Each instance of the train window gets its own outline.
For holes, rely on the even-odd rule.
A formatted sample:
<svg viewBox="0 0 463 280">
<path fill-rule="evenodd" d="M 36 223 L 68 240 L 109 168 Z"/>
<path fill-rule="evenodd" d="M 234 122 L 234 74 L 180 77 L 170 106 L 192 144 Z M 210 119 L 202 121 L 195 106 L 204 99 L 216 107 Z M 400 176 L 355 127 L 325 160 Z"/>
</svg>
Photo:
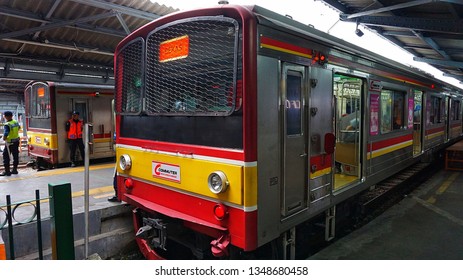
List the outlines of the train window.
<svg viewBox="0 0 463 280">
<path fill-rule="evenodd" d="M 451 107 L 451 120 L 460 120 L 461 111 L 461 107 L 460 102 L 459 100 L 452 100 Z"/>
<path fill-rule="evenodd" d="M 117 94 L 116 103 L 116 112 L 128 114 L 138 114 L 141 110 L 141 106 L 143 82 L 142 78 L 144 42 L 142 38 L 137 38 L 120 51 L 116 58 L 117 65 L 116 72 L 116 90 Z"/>
<path fill-rule="evenodd" d="M 239 106 L 237 99 L 239 83 L 241 76 L 241 58 L 239 29 L 238 22 L 230 18 L 218 17 L 207 17 L 191 20 L 181 21 L 158 28 L 148 35 L 146 47 L 146 66 L 145 111 L 148 115 L 169 116 L 228 116 L 234 113 Z M 173 57 L 164 55 L 165 48 L 172 44 L 171 48 L 182 45 L 184 50 Z"/>
<path fill-rule="evenodd" d="M 381 100 L 380 98 L 381 106 L 381 133 L 387 133 L 394 130 L 398 130 L 404 127 L 404 111 L 405 93 L 401 92 L 392 91 L 392 90 L 383 89 L 381 92 Z"/>
<path fill-rule="evenodd" d="M 49 88 L 46 84 L 38 83 L 33 85 L 31 94 L 30 95 L 30 100 L 28 104 L 29 106 L 30 118 L 50 118 L 50 106 L 51 108 L 50 99 Z"/>
<path fill-rule="evenodd" d="M 442 99 L 435 96 L 431 96 L 430 101 L 430 108 L 429 113 L 430 111 L 429 118 L 429 124 L 436 124 L 441 122 L 441 109 Z"/>
<path fill-rule="evenodd" d="M 300 135 L 302 132 L 301 116 L 302 92 L 302 76 L 298 73 L 290 71 L 292 72 L 288 72 L 287 79 L 287 92 L 286 103 L 287 117 L 286 119 L 287 135 Z"/>
</svg>

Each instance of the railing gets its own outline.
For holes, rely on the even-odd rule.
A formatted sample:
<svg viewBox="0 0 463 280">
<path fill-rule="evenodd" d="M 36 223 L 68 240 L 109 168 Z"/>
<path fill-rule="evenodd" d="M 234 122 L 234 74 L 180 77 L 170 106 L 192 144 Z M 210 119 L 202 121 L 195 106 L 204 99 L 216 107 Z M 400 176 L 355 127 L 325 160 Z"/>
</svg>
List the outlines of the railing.
<svg viewBox="0 0 463 280">
<path fill-rule="evenodd" d="M 11 260 L 16 259 L 15 254 L 14 231 L 15 227 L 19 225 L 31 223 L 36 223 L 38 259 L 43 260 L 43 254 L 42 221 L 49 218 L 51 222 L 52 255 L 53 259 L 75 259 L 74 246 L 74 239 L 72 219 L 72 208 L 71 187 L 70 182 L 58 185 L 48 185 L 49 189 L 49 197 L 45 197 L 41 198 L 39 190 L 35 190 L 35 199 L 16 202 L 12 203 L 10 195 L 6 195 L 6 205 L 0 205 L 0 214 L 5 214 L 0 216 L 0 236 L 3 230 L 8 230 L 8 237 L 5 241 L 8 245 L 8 252 L 7 257 Z M 25 206 L 32 206 L 33 210 L 31 216 L 23 220 L 16 218 L 17 210 Z M 41 202 L 49 199 L 50 207 L 50 216 L 46 217 L 41 217 Z M 59 212 L 55 211 L 59 207 Z"/>
</svg>

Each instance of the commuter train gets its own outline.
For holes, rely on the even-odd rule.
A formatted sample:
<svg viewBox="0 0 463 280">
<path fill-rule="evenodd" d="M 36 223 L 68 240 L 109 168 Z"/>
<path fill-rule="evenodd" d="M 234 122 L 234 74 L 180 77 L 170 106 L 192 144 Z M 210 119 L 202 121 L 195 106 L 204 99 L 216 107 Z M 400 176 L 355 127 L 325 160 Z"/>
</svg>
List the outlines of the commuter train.
<svg viewBox="0 0 463 280">
<path fill-rule="evenodd" d="M 147 259 L 179 258 L 184 259 L 244 258 L 262 256 L 288 259 L 296 257 L 296 249 L 306 245 L 297 243 L 310 237 L 296 235 L 299 228 L 321 217 L 326 227 L 326 239 L 333 239 L 337 206 L 379 182 L 417 162 L 435 157 L 437 151 L 462 137 L 462 91 L 418 70 L 408 67 L 258 6 L 221 5 L 216 7 L 180 12 L 162 17 L 138 29 L 123 40 L 115 50 L 117 187 L 119 198 L 133 206 L 136 241 Z"/>
<path fill-rule="evenodd" d="M 65 129 L 65 124 L 71 117 L 72 111 L 78 111 L 80 120 L 93 125 L 93 145 L 89 145 L 90 160 L 99 159 L 114 158 L 115 154 L 114 132 L 115 124 L 113 110 L 114 86 L 94 85 L 52 82 L 32 81 L 25 87 L 26 123 L 29 155 L 33 158 L 33 166 L 38 169 L 46 169 L 70 165 L 70 150 L 67 139 L 67 133 Z M 80 152 L 76 151 L 76 159 L 80 159 Z"/>
</svg>

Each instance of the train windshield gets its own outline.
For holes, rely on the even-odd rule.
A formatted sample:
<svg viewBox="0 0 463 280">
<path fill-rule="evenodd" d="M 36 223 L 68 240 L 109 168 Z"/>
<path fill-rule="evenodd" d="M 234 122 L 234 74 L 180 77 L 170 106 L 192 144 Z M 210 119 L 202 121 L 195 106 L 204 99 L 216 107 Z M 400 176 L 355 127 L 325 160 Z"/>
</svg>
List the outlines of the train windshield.
<svg viewBox="0 0 463 280">
<path fill-rule="evenodd" d="M 49 129 L 51 128 L 51 124 L 49 120 L 51 113 L 50 92 L 49 85 L 42 83 L 35 83 L 27 89 L 26 92 L 27 99 L 28 101 L 26 105 L 26 113 L 29 120 L 29 126 L 31 127 Z"/>
<path fill-rule="evenodd" d="M 242 91 L 241 40 L 239 24 L 236 20 L 221 16 L 191 18 L 175 21 L 156 28 L 149 33 L 146 38 L 137 38 L 123 47 L 116 57 L 116 112 L 122 116 L 121 125 L 121 135 L 145 139 L 232 148 L 242 148 Z M 134 117 L 149 118 L 150 128 L 143 132 L 131 128 L 140 121 Z M 216 139 L 232 139 L 223 143 Z M 183 131 L 180 136 L 177 131 Z"/>
<path fill-rule="evenodd" d="M 148 115 L 177 116 L 227 116 L 240 109 L 241 97 L 236 95 L 238 75 L 241 75 L 239 44 L 239 30 L 238 23 L 232 19 L 221 17 L 203 17 L 175 22 L 159 27 L 149 34 L 146 40 L 146 59 L 142 59 L 145 46 L 142 39 L 136 39 L 120 52 L 117 59 L 119 65 L 117 79 L 121 81 L 118 85 L 121 89 L 122 98 L 118 107 L 118 112 L 124 114 L 138 113 L 142 111 Z M 146 70 L 144 64 L 146 60 Z"/>
</svg>

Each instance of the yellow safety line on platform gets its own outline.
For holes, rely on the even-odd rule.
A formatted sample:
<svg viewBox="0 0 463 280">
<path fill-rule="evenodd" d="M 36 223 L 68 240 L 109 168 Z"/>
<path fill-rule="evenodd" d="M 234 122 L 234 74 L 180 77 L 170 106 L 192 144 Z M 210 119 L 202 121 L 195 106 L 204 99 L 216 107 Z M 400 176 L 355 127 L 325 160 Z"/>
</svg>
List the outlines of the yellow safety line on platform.
<svg viewBox="0 0 463 280">
<path fill-rule="evenodd" d="M 457 178 L 460 174 L 461 173 L 455 172 L 448 178 L 448 179 L 444 181 L 440 187 L 436 190 L 435 195 L 440 195 L 444 193 Z M 437 201 L 436 200 L 435 196 L 431 196 L 427 201 L 429 203 L 433 204 Z"/>
<path fill-rule="evenodd" d="M 106 193 L 111 191 L 111 189 L 114 193 L 114 189 L 113 186 L 106 186 L 104 187 L 94 188 L 89 190 L 89 195 L 92 195 Z M 74 198 L 77 197 L 84 196 L 84 192 L 83 190 L 81 191 L 73 192 L 71 196 Z"/>
<path fill-rule="evenodd" d="M 113 186 L 111 185 L 112 186 L 107 186 L 96 188 L 90 189 L 89 192 L 89 196 L 93 196 L 93 198 L 97 199 L 105 197 L 113 196 L 115 194 Z M 83 196 L 84 196 L 84 191 L 83 190 L 81 191 L 72 192 L 70 197 L 75 198 Z M 39 201 L 41 204 L 44 203 L 48 203 L 50 199 L 43 199 Z M 26 203 L 20 205 L 17 207 L 26 207 L 31 205 L 27 203 Z M 35 205 L 35 202 L 31 202 L 31 204 Z"/>
<path fill-rule="evenodd" d="M 98 195 L 93 196 L 93 198 L 97 199 L 111 197 L 115 195 L 114 189 L 112 192 L 102 193 L 104 194 Z"/>
<path fill-rule="evenodd" d="M 10 177 L 3 177 L 0 181 L 1 182 L 8 182 L 29 179 L 39 177 L 45 177 L 55 175 L 60 175 L 73 173 L 80 172 L 84 172 L 84 167 L 82 166 L 83 167 L 66 168 L 52 169 L 54 170 L 38 171 L 37 173 L 33 173 L 33 175 L 21 176 L 21 172 L 20 174 L 19 176 L 13 175 Z M 114 162 L 110 164 L 104 164 L 100 165 L 90 166 L 90 171 L 99 170 L 101 169 L 114 168 L 115 166 Z"/>
</svg>

